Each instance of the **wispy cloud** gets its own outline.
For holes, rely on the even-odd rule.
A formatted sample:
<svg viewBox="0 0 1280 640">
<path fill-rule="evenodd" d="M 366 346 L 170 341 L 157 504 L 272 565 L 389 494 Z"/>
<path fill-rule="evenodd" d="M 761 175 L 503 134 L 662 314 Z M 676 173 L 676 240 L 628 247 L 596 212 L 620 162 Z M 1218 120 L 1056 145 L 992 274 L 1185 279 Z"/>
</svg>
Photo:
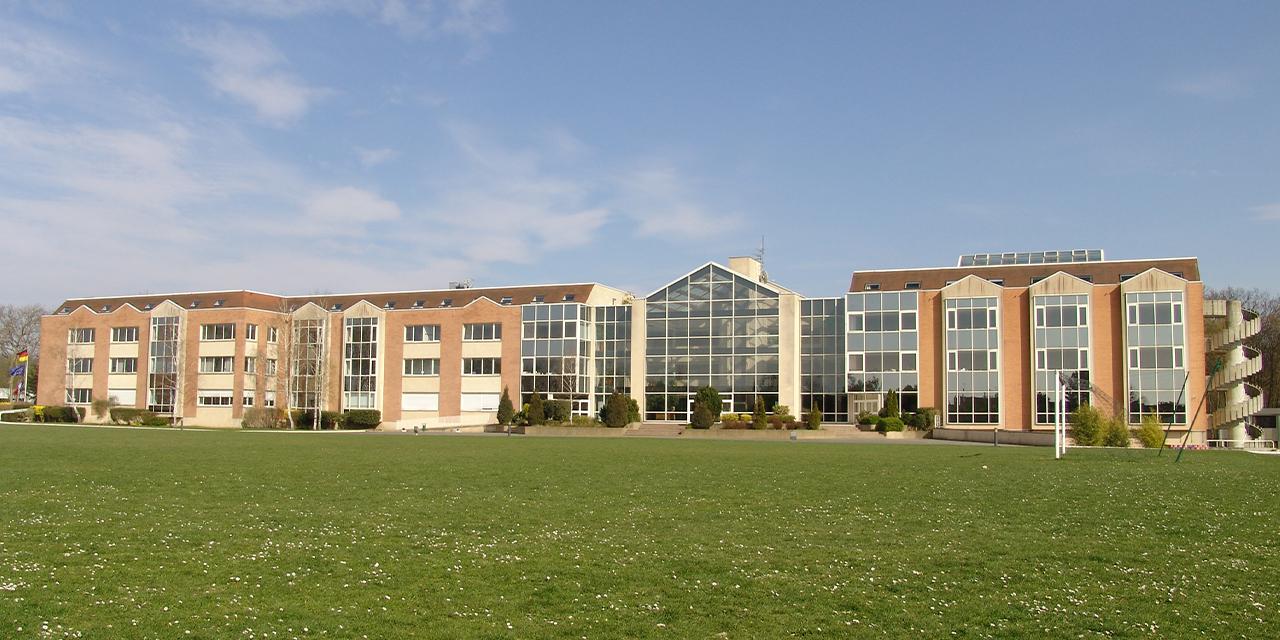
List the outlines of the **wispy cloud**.
<svg viewBox="0 0 1280 640">
<path fill-rule="evenodd" d="M 73 69 L 85 63 L 70 47 L 47 36 L 13 23 L 0 20 L 0 94 L 28 91 L 42 84 L 59 81 L 70 75 Z"/>
<path fill-rule="evenodd" d="M 313 101 L 330 93 L 329 89 L 308 87 L 301 79 L 285 70 L 289 63 L 262 32 L 221 24 L 215 31 L 204 33 L 186 32 L 181 36 L 184 43 L 208 60 L 211 66 L 206 76 L 209 83 L 220 92 L 253 107 L 261 119 L 276 126 L 283 126 L 305 114 Z"/>
<path fill-rule="evenodd" d="M 1207 73 L 1187 77 L 1172 83 L 1167 87 L 1171 92 L 1186 95 L 1221 100 L 1233 99 L 1243 96 L 1246 92 L 1246 87 L 1238 75 L 1231 73 Z"/>
<path fill-rule="evenodd" d="M 476 41 L 507 30 L 510 25 L 503 0 L 348 0 L 197 0 L 215 10 L 275 18 L 290 18 L 308 14 L 345 13 L 365 18 L 393 27 L 406 36 L 420 35 L 433 36 L 439 35 L 460 36 Z"/>
<path fill-rule="evenodd" d="M 395 159 L 399 156 L 398 152 L 390 148 L 374 149 L 367 149 L 357 148 L 356 152 L 362 164 L 367 167 L 375 166 Z"/>
<path fill-rule="evenodd" d="M 615 206 L 636 222 L 638 235 L 658 237 L 669 240 L 691 240 L 711 234 L 736 230 L 742 221 L 739 215 L 712 211 L 694 197 L 690 184 L 673 167 L 664 165 L 635 171 L 621 176 L 617 180 L 620 195 L 615 201 Z"/>
<path fill-rule="evenodd" d="M 1266 221 L 1276 221 L 1280 220 L 1280 203 L 1275 203 L 1271 204 L 1263 205 L 1248 208 L 1248 211 L 1258 214 L 1256 219 Z"/>
<path fill-rule="evenodd" d="M 340 235 L 359 235 L 364 233 L 364 225 L 373 222 L 394 220 L 400 216 L 401 211 L 396 203 L 383 199 L 371 191 L 350 186 L 319 191 L 306 198 L 304 205 L 307 231 L 314 233 L 326 233 Z"/>
</svg>

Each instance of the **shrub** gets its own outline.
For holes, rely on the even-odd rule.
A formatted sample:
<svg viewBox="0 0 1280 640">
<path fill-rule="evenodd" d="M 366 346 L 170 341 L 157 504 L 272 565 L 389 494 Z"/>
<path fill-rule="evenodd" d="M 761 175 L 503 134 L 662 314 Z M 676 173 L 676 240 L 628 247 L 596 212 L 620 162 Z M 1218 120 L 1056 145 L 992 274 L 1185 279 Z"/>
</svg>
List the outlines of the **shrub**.
<svg viewBox="0 0 1280 640">
<path fill-rule="evenodd" d="M 596 428 L 605 426 L 597 420 L 589 416 L 581 415 L 573 415 L 570 421 L 571 426 L 576 427 L 583 427 Z"/>
<path fill-rule="evenodd" d="M 513 405 L 509 397 L 508 389 L 504 386 L 498 408 L 496 417 L 498 424 L 506 425 L 511 423 L 515 413 Z"/>
<path fill-rule="evenodd" d="M 0 413 L 0 421 L 13 422 L 28 422 L 32 421 L 32 411 L 28 409 L 19 409 Z"/>
<path fill-rule="evenodd" d="M 932 430 L 934 427 L 936 417 L 938 414 L 938 410 L 933 407 L 921 407 L 917 409 L 916 415 L 920 416 L 923 422 L 922 430 Z"/>
<path fill-rule="evenodd" d="M 346 428 L 346 423 L 347 419 L 342 412 L 326 411 L 320 411 L 320 421 L 322 429 L 335 429 Z"/>
<path fill-rule="evenodd" d="M 244 410 L 241 423 L 242 428 L 251 429 L 272 429 L 279 428 L 284 421 L 283 416 L 283 411 L 276 408 L 249 408 Z"/>
<path fill-rule="evenodd" d="M 540 393 L 534 392 L 525 412 L 527 419 L 529 425 L 543 425 L 546 421 L 546 416 L 542 399 Z"/>
<path fill-rule="evenodd" d="M 300 430 L 312 430 L 314 415 L 312 412 L 295 409 L 290 411 L 290 415 L 292 419 L 295 429 Z"/>
<path fill-rule="evenodd" d="M 905 414 L 902 418 L 905 426 L 913 430 L 925 430 L 926 423 L 924 418 L 919 412 Z"/>
<path fill-rule="evenodd" d="M 859 424 L 867 426 L 877 427 L 882 419 L 876 414 L 867 413 L 859 417 Z"/>
<path fill-rule="evenodd" d="M 620 428 L 625 427 L 628 423 L 629 406 L 627 402 L 628 398 L 624 397 L 620 390 L 615 389 L 609 398 L 603 411 L 604 423 L 607 426 L 613 428 Z"/>
<path fill-rule="evenodd" d="M 544 413 L 545 417 L 548 422 L 569 422 L 572 418 L 572 402 L 565 400 L 549 400 L 544 403 Z"/>
<path fill-rule="evenodd" d="M 640 409 L 637 401 L 633 398 L 629 396 L 624 396 L 628 407 L 628 423 L 637 423 L 641 421 Z"/>
<path fill-rule="evenodd" d="M 142 421 L 142 426 L 163 427 L 170 426 L 169 418 L 152 414 L 150 417 L 145 417 Z"/>
<path fill-rule="evenodd" d="M 709 429 L 715 421 L 715 417 L 711 409 L 703 402 L 696 402 L 694 410 L 691 417 L 691 427 L 695 429 Z"/>
<path fill-rule="evenodd" d="M 1104 420 L 1103 426 L 1102 445 L 1110 447 L 1130 447 L 1130 442 L 1131 434 L 1124 422 L 1122 418 L 1116 417 L 1108 420 Z"/>
<path fill-rule="evenodd" d="M 899 418 L 899 399 L 896 391 L 889 391 L 886 398 L 886 403 L 879 413 L 880 418 L 894 417 Z"/>
<path fill-rule="evenodd" d="M 1069 414 L 1070 434 L 1078 446 L 1098 446 L 1102 445 L 1104 426 L 1106 419 L 1097 409 L 1090 405 L 1084 404 Z"/>
<path fill-rule="evenodd" d="M 1137 432 L 1137 436 L 1145 448 L 1159 448 L 1163 445 L 1164 439 L 1164 432 L 1159 418 L 1154 414 L 1149 413 L 1143 416 L 1140 427 Z"/>
<path fill-rule="evenodd" d="M 701 403 L 705 405 L 711 414 L 714 421 L 718 420 L 722 412 L 723 407 L 723 403 L 718 391 L 713 387 L 708 386 L 698 389 L 695 398 L 695 403 Z"/>
<path fill-rule="evenodd" d="M 343 428 L 350 429 L 365 429 L 376 428 L 381 422 L 381 415 L 379 410 L 350 410 L 343 415 L 342 424 Z"/>
<path fill-rule="evenodd" d="M 116 405 L 116 401 L 112 398 L 100 399 L 94 399 L 91 404 L 92 411 L 95 416 L 99 418 L 105 418 L 108 414 L 111 408 Z"/>
<path fill-rule="evenodd" d="M 122 407 L 114 407 L 110 409 L 110 417 L 111 421 L 118 424 L 141 425 L 145 424 L 146 420 L 157 415 L 150 411 L 141 409 Z"/>
<path fill-rule="evenodd" d="M 38 412 L 40 422 L 51 423 L 76 423 L 80 421 L 81 415 L 75 407 L 65 406 L 45 406 L 42 412 Z"/>
<path fill-rule="evenodd" d="M 881 432 L 900 432 L 904 430 L 904 422 L 899 418 L 890 416 L 879 421 L 878 428 Z"/>
<path fill-rule="evenodd" d="M 722 428 L 729 430 L 745 430 L 751 427 L 751 423 L 744 420 L 734 420 L 730 421 L 726 420 L 722 420 Z"/>
<path fill-rule="evenodd" d="M 764 402 L 761 396 L 756 397 L 752 421 L 752 429 L 762 430 L 767 428 Z"/>
<path fill-rule="evenodd" d="M 823 418 L 823 414 L 815 403 L 808 414 L 807 421 L 807 426 L 809 430 L 819 430 Z"/>
</svg>

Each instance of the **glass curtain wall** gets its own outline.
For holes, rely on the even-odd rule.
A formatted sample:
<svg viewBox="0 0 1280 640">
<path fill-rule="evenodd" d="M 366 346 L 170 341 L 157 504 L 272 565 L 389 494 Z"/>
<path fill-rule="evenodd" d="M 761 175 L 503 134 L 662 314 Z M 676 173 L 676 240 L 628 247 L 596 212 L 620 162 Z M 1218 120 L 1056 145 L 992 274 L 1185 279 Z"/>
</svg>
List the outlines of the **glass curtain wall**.
<svg viewBox="0 0 1280 640">
<path fill-rule="evenodd" d="M 626 395 L 630 395 L 630 334 L 631 306 L 607 306 L 594 308 L 594 320 L 593 325 L 594 335 L 593 354 L 594 358 L 593 385 L 594 405 L 591 410 L 596 413 L 603 409 L 609 396 L 615 389 Z"/>
<path fill-rule="evenodd" d="M 314 410 L 319 408 L 322 385 L 322 376 L 326 370 L 323 366 L 324 328 L 326 322 L 322 319 L 294 320 L 290 349 L 291 369 L 291 409 Z"/>
<path fill-rule="evenodd" d="M 710 386 L 717 389 L 729 410 L 746 414 L 752 410 L 758 395 L 770 409 L 777 403 L 779 384 L 779 293 L 765 284 L 754 282 L 717 266 L 707 265 L 646 299 L 645 420 L 689 420 L 693 396 L 700 387 Z"/>
<path fill-rule="evenodd" d="M 1090 402 L 1089 295 L 1067 295 L 1063 296 L 1036 296 L 1033 300 L 1033 314 L 1035 326 L 1035 365 L 1036 424 L 1055 424 L 1057 412 L 1057 390 L 1059 376 L 1063 379 L 1065 409 L 1068 413 Z"/>
<path fill-rule="evenodd" d="M 344 373 L 343 388 L 344 392 L 343 405 L 344 409 L 376 409 L 376 361 L 378 333 L 378 318 L 346 318 L 345 323 L 345 332 Z"/>
<path fill-rule="evenodd" d="M 815 404 L 823 414 L 824 421 L 835 422 L 849 422 L 848 396 L 845 392 L 845 373 L 844 364 L 846 360 L 844 302 L 843 298 L 801 300 L 801 410 L 808 413 Z"/>
<path fill-rule="evenodd" d="M 151 319 L 151 330 L 149 351 L 150 355 L 148 375 L 148 410 L 160 414 L 175 414 L 181 355 L 178 317 L 158 317 Z"/>
<path fill-rule="evenodd" d="M 947 353 L 947 424 L 998 424 L 1000 391 L 999 376 L 1000 344 L 997 297 L 949 299 L 945 301 Z"/>
<path fill-rule="evenodd" d="M 1126 335 L 1128 352 L 1129 420 L 1130 424 L 1139 424 L 1144 414 L 1156 414 L 1163 423 L 1172 419 L 1174 424 L 1186 424 L 1186 397 L 1182 393 L 1187 377 L 1184 352 L 1185 334 L 1183 292 L 1126 293 Z"/>
<path fill-rule="evenodd" d="M 589 414 L 589 395 L 591 391 L 588 363 L 590 355 L 588 326 L 590 308 L 582 303 L 566 304 L 533 304 L 522 307 L 522 355 L 521 394 L 523 403 L 529 403 L 534 391 L 540 392 L 545 399 L 566 400 L 571 402 L 574 414 Z"/>
<path fill-rule="evenodd" d="M 918 342 L 918 292 L 890 292 L 885 293 L 851 293 L 846 295 L 847 317 L 847 390 L 850 394 L 849 409 L 853 417 L 864 411 L 877 412 L 884 405 L 888 391 L 897 391 L 901 412 L 917 411 L 919 403 Z"/>
</svg>

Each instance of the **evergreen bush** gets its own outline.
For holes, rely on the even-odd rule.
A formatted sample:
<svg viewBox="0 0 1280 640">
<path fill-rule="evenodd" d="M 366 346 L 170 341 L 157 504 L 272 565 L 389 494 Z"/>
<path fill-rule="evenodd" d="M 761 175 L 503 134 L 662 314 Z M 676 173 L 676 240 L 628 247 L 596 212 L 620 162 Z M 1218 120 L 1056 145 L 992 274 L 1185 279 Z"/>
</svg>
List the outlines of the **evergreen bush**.
<svg viewBox="0 0 1280 640">
<path fill-rule="evenodd" d="M 713 422 L 720 419 L 723 408 L 723 403 L 718 390 L 713 387 L 707 386 L 698 389 L 695 398 L 695 403 L 700 403 L 704 404 L 711 414 L 713 418 Z"/>
<path fill-rule="evenodd" d="M 343 428 L 350 429 L 365 429 L 376 428 L 381 422 L 381 415 L 379 410 L 352 410 L 343 415 L 342 424 Z"/>
<path fill-rule="evenodd" d="M 1130 442 L 1131 434 L 1122 418 L 1116 417 L 1104 421 L 1103 426 L 1102 445 L 1109 447 L 1130 447 Z"/>
<path fill-rule="evenodd" d="M 1163 426 L 1158 418 L 1155 414 L 1149 413 L 1143 416 L 1140 428 L 1137 433 L 1138 438 L 1146 448 L 1160 448 L 1164 441 L 1164 433 Z"/>
<path fill-rule="evenodd" d="M 691 427 L 695 429 L 708 429 L 715 423 L 715 417 L 712 412 L 704 402 L 696 402 L 694 410 L 691 417 Z"/>
<path fill-rule="evenodd" d="M 752 421 L 752 429 L 761 430 L 768 428 L 764 403 L 763 398 L 759 396 L 756 397 Z"/>
<path fill-rule="evenodd" d="M 549 400 L 543 403 L 544 417 L 547 422 L 570 422 L 572 415 L 572 405 L 570 401 L 564 400 Z"/>
<path fill-rule="evenodd" d="M 817 430 L 820 428 L 823 417 L 822 411 L 818 407 L 816 403 L 811 407 L 811 409 L 808 414 L 807 421 L 807 426 L 809 430 Z"/>
<path fill-rule="evenodd" d="M 609 398 L 604 409 L 604 424 L 609 427 L 614 428 L 620 428 L 625 427 L 628 423 L 629 406 L 627 402 L 628 398 L 624 397 L 620 390 L 615 389 Z"/>
<path fill-rule="evenodd" d="M 882 432 L 900 432 L 904 430 L 904 423 L 900 418 L 891 416 L 881 419 L 878 424 L 878 429 Z"/>
<path fill-rule="evenodd" d="M 546 415 L 544 411 L 543 401 L 539 392 L 534 392 L 525 413 L 528 423 L 535 426 L 544 424 L 546 421 Z"/>
<path fill-rule="evenodd" d="M 507 425 L 511 423 L 515 413 L 514 408 L 508 393 L 508 389 L 504 386 L 496 417 L 499 425 Z"/>
<path fill-rule="evenodd" d="M 153 412 L 147 410 L 125 407 L 112 407 L 109 412 L 110 418 L 113 423 L 119 424 L 140 425 L 144 424 L 147 419 L 156 416 Z"/>
<path fill-rule="evenodd" d="M 900 417 L 899 410 L 899 400 L 897 391 L 889 391 L 887 395 L 885 405 L 878 414 L 882 418 L 892 417 L 896 418 Z"/>
<path fill-rule="evenodd" d="M 1068 418 L 1070 426 L 1070 435 L 1076 442 L 1078 446 L 1102 446 L 1105 418 L 1097 409 L 1090 405 L 1084 404 L 1071 412 Z"/>
<path fill-rule="evenodd" d="M 244 410 L 241 423 L 242 428 L 249 429 L 272 429 L 279 428 L 283 422 L 283 413 L 280 409 L 274 408 L 248 408 Z"/>
</svg>

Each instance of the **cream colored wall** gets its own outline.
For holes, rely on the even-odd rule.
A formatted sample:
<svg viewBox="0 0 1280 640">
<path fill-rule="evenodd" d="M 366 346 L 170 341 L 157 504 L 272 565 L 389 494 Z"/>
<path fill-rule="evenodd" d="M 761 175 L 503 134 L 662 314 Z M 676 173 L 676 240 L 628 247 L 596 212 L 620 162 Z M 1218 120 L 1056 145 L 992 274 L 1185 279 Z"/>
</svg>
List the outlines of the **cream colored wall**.
<svg viewBox="0 0 1280 640">
<path fill-rule="evenodd" d="M 502 375 L 471 376 L 465 375 L 461 377 L 461 393 L 501 393 L 502 389 Z"/>
<path fill-rule="evenodd" d="M 433 392 L 438 393 L 440 390 L 440 376 L 402 376 L 402 392 L 418 393 L 421 392 Z"/>
<path fill-rule="evenodd" d="M 136 343 L 124 343 L 118 344 L 112 343 L 108 349 L 108 357 L 119 358 L 138 357 L 139 353 L 139 345 Z"/>
<path fill-rule="evenodd" d="M 592 287 L 591 292 L 585 301 L 578 300 L 592 306 L 621 306 L 627 298 L 633 296 L 628 292 L 602 285 L 597 284 Z"/>
<path fill-rule="evenodd" d="M 630 361 L 631 375 L 631 397 L 638 403 L 642 416 L 645 409 L 644 398 L 645 372 L 645 354 L 646 332 L 645 303 L 643 299 L 635 299 L 631 305 L 631 357 Z"/>
<path fill-rule="evenodd" d="M 790 408 L 792 415 L 799 415 L 801 404 L 800 382 L 801 372 L 800 344 L 801 340 L 800 305 L 800 296 L 788 293 L 780 295 L 779 306 L 779 404 Z"/>
<path fill-rule="evenodd" d="M 224 341 L 200 341 L 198 347 L 198 355 L 204 357 L 234 356 L 236 351 L 236 340 L 226 340 Z"/>
<path fill-rule="evenodd" d="M 441 356 L 441 345 L 436 341 L 435 343 L 405 343 L 403 346 L 403 359 L 439 359 Z"/>
<path fill-rule="evenodd" d="M 502 358 L 502 340 L 494 340 L 492 341 L 480 341 L 474 342 L 466 341 L 462 342 L 461 349 L 461 356 L 464 358 L 476 358 L 480 357 L 497 358 Z M 437 357 L 439 350 L 437 344 Z"/>
</svg>

